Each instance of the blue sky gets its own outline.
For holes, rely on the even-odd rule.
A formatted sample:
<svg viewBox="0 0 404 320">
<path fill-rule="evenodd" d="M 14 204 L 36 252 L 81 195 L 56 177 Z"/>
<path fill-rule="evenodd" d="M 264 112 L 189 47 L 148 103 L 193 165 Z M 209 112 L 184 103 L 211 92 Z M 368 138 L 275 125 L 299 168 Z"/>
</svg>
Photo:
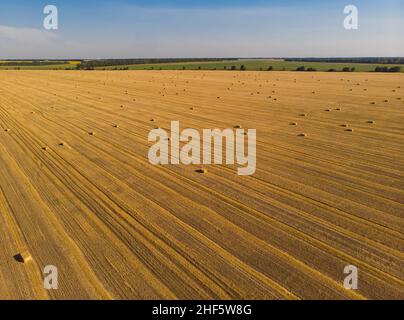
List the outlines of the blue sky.
<svg viewBox="0 0 404 320">
<path fill-rule="evenodd" d="M 371 56 L 404 56 L 404 0 L 344 0 L 327 1 L 311 0 L 304 1 L 290 0 L 230 0 L 178 0 L 174 1 L 154 0 L 96 0 L 78 1 L 0 0 L 0 58 L 118 58 L 141 57 L 264 57 Z M 44 30 L 42 26 L 44 17 L 43 8 L 49 4 L 57 5 L 59 12 L 59 29 L 55 31 Z M 357 5 L 359 12 L 359 29 L 348 31 L 343 28 L 344 7 L 349 4 Z"/>
</svg>

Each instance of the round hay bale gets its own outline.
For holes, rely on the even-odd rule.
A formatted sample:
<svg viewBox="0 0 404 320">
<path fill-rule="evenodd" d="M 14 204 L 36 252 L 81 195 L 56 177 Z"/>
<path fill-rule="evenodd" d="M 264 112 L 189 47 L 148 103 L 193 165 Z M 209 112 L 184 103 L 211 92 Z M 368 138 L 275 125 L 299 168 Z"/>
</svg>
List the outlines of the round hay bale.
<svg viewBox="0 0 404 320">
<path fill-rule="evenodd" d="M 32 260 L 32 256 L 31 255 L 28 251 L 24 251 L 24 252 L 19 253 L 14 256 L 14 259 L 19 262 L 22 263 L 26 263 Z"/>
</svg>

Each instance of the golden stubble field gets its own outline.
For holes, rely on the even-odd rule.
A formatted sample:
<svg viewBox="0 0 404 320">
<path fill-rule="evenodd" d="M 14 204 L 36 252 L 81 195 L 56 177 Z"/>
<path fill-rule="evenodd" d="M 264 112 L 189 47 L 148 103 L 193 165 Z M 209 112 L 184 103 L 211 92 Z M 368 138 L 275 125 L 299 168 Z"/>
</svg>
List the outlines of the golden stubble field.
<svg viewBox="0 0 404 320">
<path fill-rule="evenodd" d="M 141 71 L 112 72 L 46 71 L 1 71 L 0 79 L 0 299 L 59 299 L 155 299 L 239 298 L 258 299 L 404 299 L 403 241 L 404 183 L 404 74 L 340 73 Z M 148 132 L 157 126 L 168 130 L 172 120 L 179 120 L 182 128 L 232 128 L 236 125 L 257 129 L 257 170 L 254 176 L 238 177 L 235 166 L 209 166 L 205 175 L 195 171 L 201 166 L 170 165 L 153 167 L 148 160 Z M 46 291 L 43 287 L 43 267 L 54 264 L 59 269 L 59 290 Z M 359 270 L 359 291 L 347 290 L 343 287 L 345 265 L 356 265 Z M 15 257 L 18 253 L 29 254 L 32 259 L 22 264 Z"/>
</svg>

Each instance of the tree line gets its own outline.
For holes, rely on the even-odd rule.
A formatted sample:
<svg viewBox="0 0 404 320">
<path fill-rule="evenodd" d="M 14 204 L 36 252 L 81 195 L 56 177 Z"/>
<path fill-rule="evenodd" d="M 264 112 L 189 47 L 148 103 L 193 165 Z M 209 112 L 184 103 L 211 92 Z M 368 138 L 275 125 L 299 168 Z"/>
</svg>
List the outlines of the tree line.
<svg viewBox="0 0 404 320">
<path fill-rule="evenodd" d="M 41 66 L 56 65 L 60 65 L 70 63 L 67 61 L 60 61 L 62 60 L 55 61 L 34 60 L 30 61 L 4 61 L 0 63 L 0 66 L 13 67 L 13 66 L 17 67 L 32 66 Z"/>
<path fill-rule="evenodd" d="M 283 61 L 288 61 L 309 62 L 320 62 L 343 63 L 356 63 L 379 64 L 404 64 L 404 57 L 364 57 L 360 58 L 287 58 Z"/>
<path fill-rule="evenodd" d="M 237 58 L 201 58 L 164 58 L 160 59 L 149 58 L 145 59 L 112 59 L 90 60 L 86 60 L 81 62 L 77 67 L 79 69 L 85 69 L 101 67 L 121 66 L 128 65 L 148 64 L 169 63 L 177 63 L 200 62 L 213 62 L 227 60 L 237 60 Z"/>
</svg>

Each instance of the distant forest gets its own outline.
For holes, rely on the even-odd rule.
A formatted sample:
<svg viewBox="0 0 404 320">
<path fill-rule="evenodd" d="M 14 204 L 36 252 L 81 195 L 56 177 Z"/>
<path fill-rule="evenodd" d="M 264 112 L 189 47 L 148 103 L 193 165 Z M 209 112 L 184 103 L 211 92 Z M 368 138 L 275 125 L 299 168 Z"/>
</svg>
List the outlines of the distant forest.
<svg viewBox="0 0 404 320">
<path fill-rule="evenodd" d="M 20 67 L 25 66 L 41 66 L 60 65 L 69 63 L 69 61 L 60 60 L 54 61 L 56 60 L 33 60 L 27 61 L 29 60 L 19 61 L 8 60 L 6 61 L 2 61 L 0 64 L 1 66 L 5 66 L 5 67 L 9 66 L 11 67 L 16 66 Z"/>
<path fill-rule="evenodd" d="M 82 61 L 81 64 L 76 67 L 82 69 L 86 69 L 99 67 L 118 66 L 130 65 L 143 64 L 171 63 L 176 63 L 199 62 L 209 62 L 227 60 L 239 60 L 236 58 L 177 58 L 169 59 L 171 58 L 157 59 L 153 59 L 147 58 L 149 59 L 114 59 L 92 60 Z"/>
<path fill-rule="evenodd" d="M 404 64 L 404 57 L 365 57 L 361 58 L 287 58 L 283 60 L 287 61 L 291 61 L 312 62 L 319 62 L 342 63 L 355 63 L 378 64 Z"/>
</svg>

